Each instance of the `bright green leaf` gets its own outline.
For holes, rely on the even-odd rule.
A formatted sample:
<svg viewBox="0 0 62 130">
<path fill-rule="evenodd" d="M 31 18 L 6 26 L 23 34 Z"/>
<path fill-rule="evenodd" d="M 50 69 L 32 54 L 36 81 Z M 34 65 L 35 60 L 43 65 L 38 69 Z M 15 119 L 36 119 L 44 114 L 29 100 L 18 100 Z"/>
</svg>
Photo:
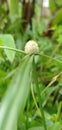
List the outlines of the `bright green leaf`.
<svg viewBox="0 0 62 130">
<path fill-rule="evenodd" d="M 8 85 L 8 89 L 2 102 L 0 113 L 0 117 L 1 121 L 0 119 L 1 130 L 14 130 L 15 126 L 16 128 L 15 123 L 17 126 L 17 122 L 19 113 L 23 114 L 21 113 L 23 112 L 26 102 L 29 92 L 30 88 L 29 83 L 30 85 L 30 78 L 32 63 L 33 57 L 27 56 L 29 57 L 26 57 L 23 61 L 19 66 L 20 67 L 18 67 L 13 79 L 12 80 L 9 86 Z"/>
<path fill-rule="evenodd" d="M 14 48 L 16 48 L 14 40 L 12 36 L 13 35 L 5 34 L 0 34 L 0 42 L 1 40 L 0 44 L 2 41 L 2 45 L 8 47 L 16 49 Z M 15 51 L 10 51 L 12 50 L 5 49 L 5 52 L 10 62 L 13 62 L 15 55 Z"/>
</svg>

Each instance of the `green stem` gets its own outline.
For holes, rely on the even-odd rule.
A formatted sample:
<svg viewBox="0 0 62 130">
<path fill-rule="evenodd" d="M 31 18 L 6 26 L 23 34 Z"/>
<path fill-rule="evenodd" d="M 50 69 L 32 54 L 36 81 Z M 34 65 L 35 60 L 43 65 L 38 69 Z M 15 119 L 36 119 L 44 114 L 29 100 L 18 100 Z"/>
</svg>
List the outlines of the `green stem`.
<svg viewBox="0 0 62 130">
<path fill-rule="evenodd" d="M 17 49 L 4 46 L 0 46 L 1 49 L 7 49 L 13 51 L 15 51 L 19 53 L 26 54 L 24 51 Z"/>
<path fill-rule="evenodd" d="M 32 95 L 35 105 L 40 117 L 42 117 L 41 111 L 40 110 L 37 104 L 36 98 L 34 94 L 33 85 L 31 82 L 31 91 Z"/>
<path fill-rule="evenodd" d="M 55 58 L 42 53 L 39 53 L 40 56 L 43 56 L 47 58 L 51 59 L 51 62 L 53 60 L 61 64 L 62 64 L 62 61 L 59 60 Z"/>
<path fill-rule="evenodd" d="M 61 101 L 58 106 L 57 117 L 57 122 L 60 118 L 62 105 L 62 101 Z"/>
<path fill-rule="evenodd" d="M 40 92 L 38 82 L 37 76 L 38 77 L 37 75 L 35 62 L 33 60 L 33 73 L 34 79 L 36 86 L 38 96 L 39 100 L 39 104 L 41 112 L 41 114 L 43 118 L 44 130 L 47 130 L 46 121 L 45 122 L 45 117 L 42 105 L 42 101 Z"/>
</svg>

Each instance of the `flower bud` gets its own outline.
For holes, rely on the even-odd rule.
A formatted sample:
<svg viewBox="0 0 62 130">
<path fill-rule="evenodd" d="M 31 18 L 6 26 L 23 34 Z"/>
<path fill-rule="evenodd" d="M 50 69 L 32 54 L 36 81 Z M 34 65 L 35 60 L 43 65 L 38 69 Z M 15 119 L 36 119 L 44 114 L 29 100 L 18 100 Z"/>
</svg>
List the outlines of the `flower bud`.
<svg viewBox="0 0 62 130">
<path fill-rule="evenodd" d="M 25 46 L 25 50 L 26 54 L 38 54 L 39 53 L 39 49 L 38 44 L 33 40 L 31 40 L 27 42 Z"/>
</svg>

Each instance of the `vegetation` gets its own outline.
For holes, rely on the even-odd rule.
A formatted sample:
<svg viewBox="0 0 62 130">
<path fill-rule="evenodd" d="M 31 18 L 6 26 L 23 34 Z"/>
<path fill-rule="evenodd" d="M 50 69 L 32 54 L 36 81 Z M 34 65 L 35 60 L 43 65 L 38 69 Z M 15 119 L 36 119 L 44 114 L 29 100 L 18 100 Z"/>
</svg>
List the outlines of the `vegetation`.
<svg viewBox="0 0 62 130">
<path fill-rule="evenodd" d="M 17 0 L 7 0 L 2 1 L 2 0 L 0 2 L 0 57 L 0 130 L 54 130 L 62 130 L 62 47 L 62 0 L 56 0 L 49 0 L 49 7 L 47 8 L 43 7 L 42 0 L 39 0 L 38 4 L 35 0 L 31 3 L 29 0 L 26 4 L 26 0 L 21 1 Z M 44 14 L 45 8 L 48 13 Z M 41 8 L 39 4 L 40 3 L 41 3 Z"/>
</svg>

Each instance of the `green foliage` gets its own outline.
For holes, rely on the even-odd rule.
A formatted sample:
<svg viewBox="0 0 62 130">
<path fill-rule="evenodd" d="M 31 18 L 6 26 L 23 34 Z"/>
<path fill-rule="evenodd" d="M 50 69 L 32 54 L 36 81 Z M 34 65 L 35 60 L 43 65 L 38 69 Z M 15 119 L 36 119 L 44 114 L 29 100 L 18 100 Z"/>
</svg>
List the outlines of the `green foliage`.
<svg viewBox="0 0 62 130">
<path fill-rule="evenodd" d="M 44 128 L 40 127 L 35 127 L 33 128 L 28 129 L 30 130 L 44 130 Z"/>
<path fill-rule="evenodd" d="M 60 0 L 60 3 L 59 0 L 49 0 L 49 7 L 52 13 L 53 13 L 59 9 L 57 8 L 61 8 L 62 6 L 62 0 Z"/>
<path fill-rule="evenodd" d="M 57 8 L 54 0 L 49 0 L 49 7 L 52 13 L 53 12 L 57 9 Z"/>
<path fill-rule="evenodd" d="M 30 89 L 29 85 L 30 81 L 30 71 L 32 64 L 32 57 L 30 57 L 28 56 L 25 60 L 24 58 L 22 62 L 19 66 L 16 71 L 15 75 L 10 84 L 4 98 L 2 102 L 0 113 L 1 120 L 0 122 L 0 126 L 1 130 L 9 130 L 7 129 L 11 130 L 11 129 L 13 130 L 15 126 L 16 124 L 17 126 L 17 119 L 20 111 L 21 115 L 23 111 L 25 106 L 27 97 Z M 25 72 L 24 70 L 25 68 Z M 9 95 L 9 99 L 8 97 Z"/>
<path fill-rule="evenodd" d="M 15 21 L 15 20 L 18 16 L 18 0 L 8 0 L 8 1 L 9 10 L 10 18 L 12 22 Z M 15 7 L 14 5 L 15 2 Z"/>
<path fill-rule="evenodd" d="M 9 12 L 7 12 L 8 7 L 6 2 L 1 5 L 0 10 L 1 14 L 0 19 L 0 67 L 0 129 L 3 130 L 61 130 L 62 128 L 62 15 L 62 8 L 58 8 L 62 6 L 62 0 L 56 0 L 56 5 L 54 1 L 55 0 L 50 0 L 50 7 L 49 7 L 53 15 L 54 12 L 55 14 L 52 23 L 53 23 L 51 27 L 52 31 L 52 37 L 43 36 L 44 31 L 46 31 L 48 27 L 47 28 L 47 24 L 51 21 L 48 19 L 43 18 L 39 21 L 37 16 L 39 15 L 38 11 L 40 12 L 39 4 L 38 7 L 36 4 L 35 9 L 35 13 L 36 13 L 33 19 L 32 20 L 32 29 L 31 31 L 28 24 L 28 26 L 25 32 L 22 29 L 22 20 L 20 12 L 23 4 L 19 3 L 18 2 L 19 11 L 20 9 L 18 16 L 15 11 L 16 16 L 14 21 L 12 22 L 10 18 L 8 17 L 10 16 Z M 27 55 L 24 51 L 24 47 L 26 43 L 26 42 L 31 39 L 35 40 L 38 44 L 40 50 L 38 55 Z M 59 11 L 55 12 L 57 8 Z M 19 7 L 20 4 L 21 4 L 21 6 Z"/>
<path fill-rule="evenodd" d="M 15 49 L 16 47 L 12 36 L 8 34 L 9 35 L 3 34 L 5 35 L 1 34 L 0 33 L 0 37 L 1 43 L 0 41 L 1 45 L 0 46 L 4 46 L 8 47 L 13 48 Z M 5 52 L 9 60 L 9 61 L 13 62 L 15 56 L 15 52 L 10 50 L 9 52 L 6 48 L 5 51 Z"/>
<path fill-rule="evenodd" d="M 62 8 L 60 9 L 56 12 L 55 18 L 54 16 L 53 23 L 54 25 L 61 24 L 62 22 L 62 17 L 61 16 L 62 12 Z"/>
<path fill-rule="evenodd" d="M 56 2 L 58 6 L 62 6 L 62 0 L 60 0 L 60 3 L 59 0 L 56 0 Z"/>
</svg>

